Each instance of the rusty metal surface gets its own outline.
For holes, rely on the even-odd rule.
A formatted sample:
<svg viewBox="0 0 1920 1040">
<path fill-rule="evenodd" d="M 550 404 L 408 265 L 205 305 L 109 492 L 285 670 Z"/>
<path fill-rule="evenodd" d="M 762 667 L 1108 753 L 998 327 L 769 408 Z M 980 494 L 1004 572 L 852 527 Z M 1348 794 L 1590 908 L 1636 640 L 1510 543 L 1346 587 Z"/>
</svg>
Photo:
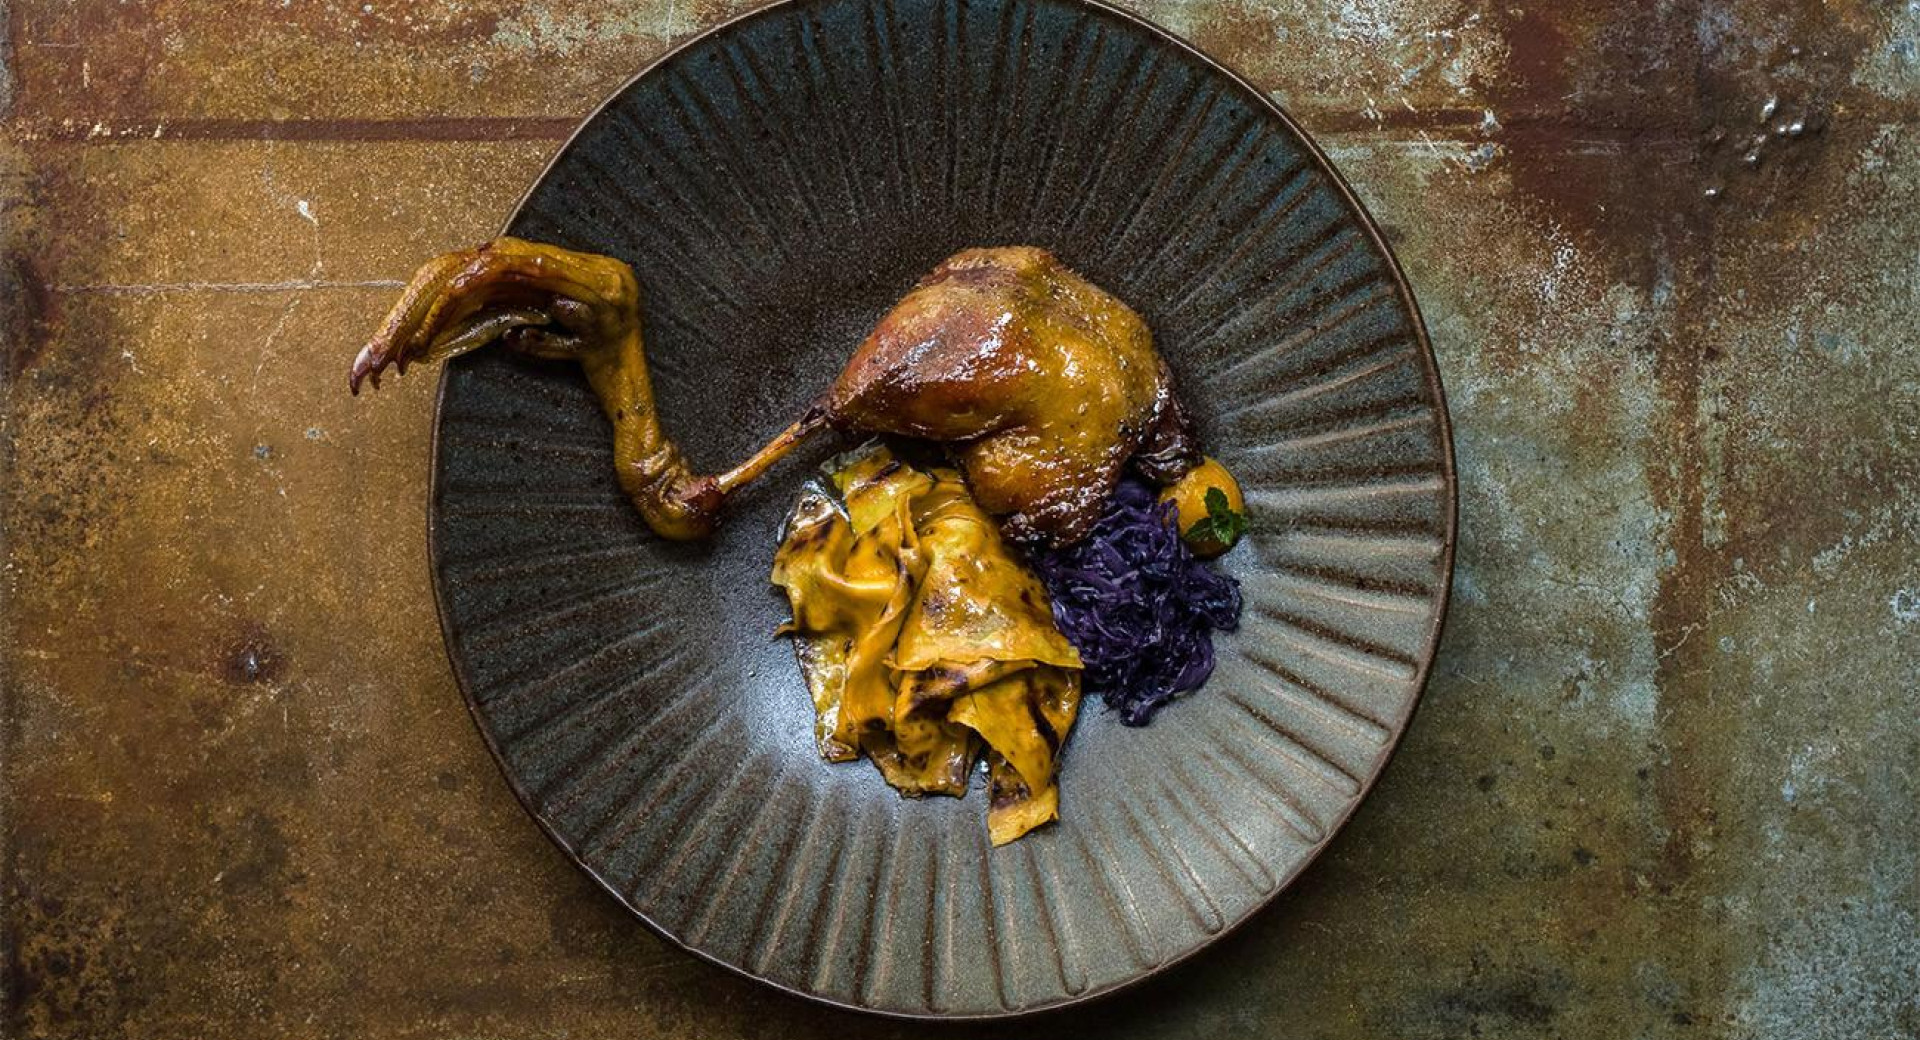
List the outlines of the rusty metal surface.
<svg viewBox="0 0 1920 1040">
<path fill-rule="evenodd" d="M 1254 78 L 1314 131 L 1388 229 L 1427 310 L 1460 441 L 1462 537 L 1454 609 L 1436 678 L 1393 767 L 1327 855 L 1274 907 L 1214 951 L 1147 988 L 1038 1027 L 1129 1037 L 1904 1037 L 1920 1033 L 1920 821 L 1920 350 L 1920 12 L 1886 0 L 1487 4 L 1471 0 L 1159 0 L 1134 6 Z M 414 260 L 489 232 L 579 115 L 648 58 L 738 8 L 686 0 L 630 5 L 13 1 L 4 10 L 5 458 L 4 1035 L 107 1037 L 907 1036 L 925 1031 L 803 1007 L 668 950 L 570 868 L 513 804 L 459 706 L 432 617 L 423 532 L 430 379 L 403 380 L 371 407 L 343 396 L 340 364 Z"/>
</svg>

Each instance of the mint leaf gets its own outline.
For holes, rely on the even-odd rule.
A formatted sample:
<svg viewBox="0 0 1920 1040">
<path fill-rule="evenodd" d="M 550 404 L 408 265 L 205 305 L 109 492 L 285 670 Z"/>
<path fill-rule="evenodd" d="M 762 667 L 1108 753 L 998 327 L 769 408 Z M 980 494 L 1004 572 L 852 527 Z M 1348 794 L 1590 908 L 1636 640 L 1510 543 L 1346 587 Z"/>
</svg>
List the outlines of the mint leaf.
<svg viewBox="0 0 1920 1040">
<path fill-rule="evenodd" d="M 1204 501 L 1210 519 L 1217 522 L 1223 519 L 1234 515 L 1227 497 L 1219 487 L 1209 486 L 1205 492 Z"/>
<path fill-rule="evenodd" d="M 1247 530 L 1247 516 L 1233 510 L 1225 493 L 1217 487 L 1210 487 L 1205 494 L 1205 503 L 1219 540 L 1224 544 L 1233 545 Z"/>
<path fill-rule="evenodd" d="M 1190 542 L 1212 542 L 1227 546 L 1234 545 L 1247 529 L 1247 519 L 1244 514 L 1233 511 L 1225 493 L 1217 487 L 1209 487 L 1203 498 L 1209 515 L 1194 524 L 1188 531 L 1186 537 Z"/>
</svg>

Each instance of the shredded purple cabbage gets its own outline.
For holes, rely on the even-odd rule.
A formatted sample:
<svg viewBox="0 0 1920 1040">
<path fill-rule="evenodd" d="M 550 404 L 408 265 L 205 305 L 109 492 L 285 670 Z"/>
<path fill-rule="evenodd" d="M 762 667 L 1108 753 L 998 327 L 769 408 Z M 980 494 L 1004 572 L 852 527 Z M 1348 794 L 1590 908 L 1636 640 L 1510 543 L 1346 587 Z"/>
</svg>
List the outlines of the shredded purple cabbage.
<svg viewBox="0 0 1920 1040">
<path fill-rule="evenodd" d="M 1126 726 L 1145 726 L 1162 706 L 1205 683 L 1215 666 L 1211 632 L 1235 630 L 1243 603 L 1238 582 L 1196 559 L 1177 531 L 1170 503 L 1160 504 L 1152 487 L 1130 476 L 1122 481 L 1090 535 L 1063 549 L 1034 551 L 1033 563 L 1050 593 L 1056 624 L 1083 657 L 1087 690 L 1099 693 L 1110 710 L 1117 710 Z"/>
</svg>

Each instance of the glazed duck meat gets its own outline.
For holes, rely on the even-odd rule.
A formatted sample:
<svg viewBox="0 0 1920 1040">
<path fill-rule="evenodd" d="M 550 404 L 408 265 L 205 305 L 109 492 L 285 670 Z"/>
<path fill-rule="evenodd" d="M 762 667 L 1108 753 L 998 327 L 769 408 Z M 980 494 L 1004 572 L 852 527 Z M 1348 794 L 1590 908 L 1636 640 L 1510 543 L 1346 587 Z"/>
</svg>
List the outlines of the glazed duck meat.
<svg viewBox="0 0 1920 1040">
<path fill-rule="evenodd" d="M 354 391 L 389 368 L 448 358 L 497 341 L 525 355 L 579 362 L 612 424 L 619 480 L 650 526 L 662 537 L 693 540 L 711 532 L 725 498 L 820 430 L 909 436 L 943 442 L 978 502 L 1015 539 L 1050 545 L 1072 544 L 1089 530 L 1128 463 L 1157 484 L 1173 483 L 1201 459 L 1168 372 L 1138 314 L 1040 249 L 1021 246 L 965 250 L 939 265 L 882 318 L 826 392 L 789 427 L 738 467 L 718 475 L 697 475 L 662 429 L 655 409 L 642 341 L 639 288 L 631 269 L 616 259 L 502 237 L 477 249 L 443 255 L 423 267 L 351 368 Z"/>
</svg>

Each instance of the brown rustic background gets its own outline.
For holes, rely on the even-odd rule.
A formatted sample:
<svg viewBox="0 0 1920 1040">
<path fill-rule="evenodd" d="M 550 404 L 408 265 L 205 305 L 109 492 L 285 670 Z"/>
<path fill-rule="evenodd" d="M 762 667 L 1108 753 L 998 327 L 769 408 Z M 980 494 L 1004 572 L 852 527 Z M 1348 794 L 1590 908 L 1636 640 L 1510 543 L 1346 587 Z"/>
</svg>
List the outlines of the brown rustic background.
<svg viewBox="0 0 1920 1040">
<path fill-rule="evenodd" d="M 1157 983 L 1086 1010 L 1013 1028 L 928 1030 L 821 1011 L 696 963 L 627 918 L 550 847 L 509 796 L 459 704 L 432 613 L 423 530 L 432 376 L 409 377 L 371 401 L 344 394 L 344 362 L 418 259 L 487 236 L 576 121 L 644 62 L 744 8 L 726 0 L 397 2 L 16 0 L 0 5 L 5 340 L 3 1033 L 9 1037 L 905 1037 L 909 1036 L 1894 1038 L 1920 1035 L 1920 790 L 1920 21 L 1920 5 L 1892 0 L 1646 0 L 1632 3 L 1452 0 L 1136 0 L 1130 5 L 1247 74 L 1316 133 L 1388 230 L 1427 312 L 1458 430 L 1463 530 L 1452 618 L 1426 702 L 1380 787 L 1305 880 L 1238 935 Z"/>
</svg>

